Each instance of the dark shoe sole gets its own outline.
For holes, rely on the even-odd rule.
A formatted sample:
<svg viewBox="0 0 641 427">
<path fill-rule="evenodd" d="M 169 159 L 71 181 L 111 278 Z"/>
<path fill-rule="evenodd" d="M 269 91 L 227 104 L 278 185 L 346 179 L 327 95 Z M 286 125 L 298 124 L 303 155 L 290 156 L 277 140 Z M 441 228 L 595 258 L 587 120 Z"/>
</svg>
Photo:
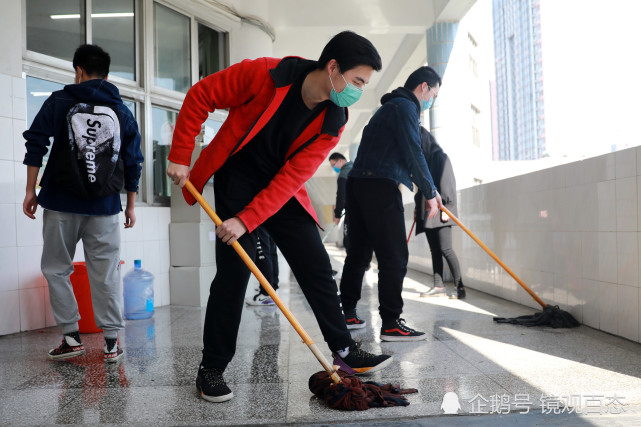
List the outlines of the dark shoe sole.
<svg viewBox="0 0 641 427">
<path fill-rule="evenodd" d="M 54 355 L 48 354 L 48 358 L 51 360 L 62 360 L 79 356 L 85 354 L 85 350 L 83 349 L 84 350 L 75 351 L 62 354 L 58 355 Z"/>
</svg>

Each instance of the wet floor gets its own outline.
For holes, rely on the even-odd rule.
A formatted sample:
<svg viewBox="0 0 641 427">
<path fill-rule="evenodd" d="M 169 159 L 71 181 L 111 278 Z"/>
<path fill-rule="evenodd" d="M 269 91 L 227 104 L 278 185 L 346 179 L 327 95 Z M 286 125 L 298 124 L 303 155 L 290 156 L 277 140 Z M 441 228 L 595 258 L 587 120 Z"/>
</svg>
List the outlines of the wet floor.
<svg viewBox="0 0 641 427">
<path fill-rule="evenodd" d="M 427 332 L 427 341 L 408 343 L 382 343 L 379 338 L 380 320 L 377 313 L 376 268 L 367 273 L 358 314 L 367 321 L 367 327 L 352 333 L 367 351 L 393 354 L 394 364 L 369 378 L 419 389 L 418 394 L 408 395 L 410 406 L 347 412 L 329 409 L 307 389 L 308 378 L 322 367 L 276 307 L 245 307 L 236 356 L 224 374 L 236 397 L 220 405 L 199 399 L 194 382 L 201 353 L 204 309 L 178 306 L 159 307 L 152 319 L 129 321 L 119 337 L 126 354 L 121 363 L 112 366 L 102 363 L 102 335 L 82 334 L 87 355 L 54 363 L 46 358 L 46 352 L 60 342 L 60 329 L 51 328 L 0 337 L 0 425 L 97 424 L 154 425 L 306 425 L 321 424 L 354 425 L 641 425 L 641 345 L 585 327 L 570 329 L 531 328 L 493 323 L 492 316 L 510 317 L 533 313 L 532 309 L 469 289 L 467 299 L 419 298 L 419 293 L 431 280 L 431 276 L 410 271 L 404 285 L 405 311 L 403 315 L 409 326 Z M 279 295 L 329 359 L 330 355 L 301 291 L 284 267 Z M 340 275 L 344 252 L 328 246 L 333 262 Z M 254 292 L 252 281 L 247 295 Z"/>
</svg>

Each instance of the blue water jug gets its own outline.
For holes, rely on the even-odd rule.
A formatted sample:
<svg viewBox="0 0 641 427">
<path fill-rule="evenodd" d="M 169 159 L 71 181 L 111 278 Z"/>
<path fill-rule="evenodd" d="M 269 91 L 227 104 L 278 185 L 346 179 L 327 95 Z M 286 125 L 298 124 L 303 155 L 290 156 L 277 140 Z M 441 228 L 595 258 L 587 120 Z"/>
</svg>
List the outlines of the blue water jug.
<svg viewBox="0 0 641 427">
<path fill-rule="evenodd" d="M 152 317 L 154 313 L 154 304 L 153 275 L 149 272 L 141 268 L 141 260 L 134 260 L 134 269 L 130 270 L 123 278 L 124 304 L 124 312 L 125 318 L 131 320 L 144 319 Z"/>
</svg>

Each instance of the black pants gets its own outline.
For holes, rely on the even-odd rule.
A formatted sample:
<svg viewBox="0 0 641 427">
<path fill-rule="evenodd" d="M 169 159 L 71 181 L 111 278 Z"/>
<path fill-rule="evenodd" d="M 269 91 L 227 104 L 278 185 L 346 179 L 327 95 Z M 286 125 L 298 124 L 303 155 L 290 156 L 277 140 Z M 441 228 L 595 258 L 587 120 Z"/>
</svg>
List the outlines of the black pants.
<svg viewBox="0 0 641 427">
<path fill-rule="evenodd" d="M 325 340 L 332 352 L 349 346 L 354 342 L 347 328 L 338 293 L 336 283 L 332 277 L 332 271 L 329 257 L 323 245 L 315 222 L 296 199 L 292 198 L 275 214 L 261 225 L 271 236 L 287 261 L 315 316 Z M 203 367 L 225 369 L 234 356 L 246 289 L 250 271 L 232 247 L 216 238 L 216 255 L 217 273 L 211 284 L 205 319 L 203 341 Z M 223 221 L 233 216 L 248 204 L 256 193 L 240 182 L 217 172 L 214 181 L 214 187 L 217 213 Z M 238 241 L 251 257 L 256 251 L 256 233 L 245 233 Z"/>
<path fill-rule="evenodd" d="M 425 232 L 431 253 L 434 276 L 434 287 L 443 287 L 443 257 L 445 257 L 453 277 L 455 285 L 458 285 L 461 280 L 460 268 L 457 256 L 452 248 L 452 233 L 451 226 L 439 227 L 441 228 L 426 229 Z"/>
<path fill-rule="evenodd" d="M 376 253 L 378 264 L 378 286 L 379 312 L 384 323 L 398 319 L 402 313 L 403 303 L 401 295 L 404 278 L 407 270 L 408 250 L 405 234 L 404 210 L 401 193 L 396 182 L 386 179 L 348 178 L 346 193 L 347 206 L 346 211 L 349 219 L 350 249 L 347 254 L 340 285 L 341 298 L 345 311 L 353 310 L 360 299 L 363 276 L 371 260 L 372 250 Z"/>
<path fill-rule="evenodd" d="M 257 236 L 257 247 L 255 261 L 256 265 L 263 274 L 274 290 L 278 290 L 279 276 L 279 272 L 277 250 L 277 246 L 267 231 L 263 227 L 259 227 L 254 232 Z M 267 293 L 260 284 L 260 292 L 265 295 L 267 295 Z"/>
</svg>

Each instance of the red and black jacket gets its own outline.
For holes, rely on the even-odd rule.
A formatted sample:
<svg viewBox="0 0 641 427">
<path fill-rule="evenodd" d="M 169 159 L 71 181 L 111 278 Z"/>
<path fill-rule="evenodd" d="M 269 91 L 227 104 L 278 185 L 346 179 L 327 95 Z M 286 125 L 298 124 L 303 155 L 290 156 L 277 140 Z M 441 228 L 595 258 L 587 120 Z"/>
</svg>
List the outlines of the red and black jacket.
<svg viewBox="0 0 641 427">
<path fill-rule="evenodd" d="M 175 163 L 189 166 L 196 136 L 200 133 L 202 124 L 215 109 L 229 109 L 228 117 L 212 141 L 201 153 L 190 172 L 190 180 L 200 192 L 213 174 L 233 155 L 243 148 L 269 121 L 281 104 L 296 78 L 314 63 L 298 57 L 287 57 L 282 59 L 264 58 L 243 61 L 203 79 L 194 85 L 188 92 L 177 119 L 171 150 L 168 159 Z M 245 208 L 236 214 L 250 232 L 279 210 L 293 195 L 311 216 L 318 222 L 304 185 L 313 175 L 332 149 L 337 145 L 347 120 L 347 110 L 327 102 L 327 107 L 315 118 L 291 144 L 283 166 L 266 188 L 259 192 Z M 194 205 L 195 199 L 183 188 L 183 194 L 187 203 Z"/>
</svg>

